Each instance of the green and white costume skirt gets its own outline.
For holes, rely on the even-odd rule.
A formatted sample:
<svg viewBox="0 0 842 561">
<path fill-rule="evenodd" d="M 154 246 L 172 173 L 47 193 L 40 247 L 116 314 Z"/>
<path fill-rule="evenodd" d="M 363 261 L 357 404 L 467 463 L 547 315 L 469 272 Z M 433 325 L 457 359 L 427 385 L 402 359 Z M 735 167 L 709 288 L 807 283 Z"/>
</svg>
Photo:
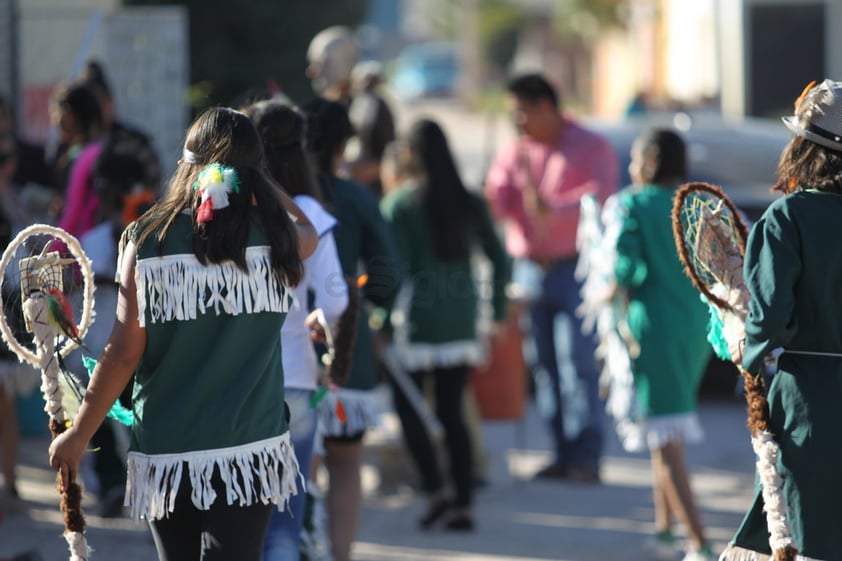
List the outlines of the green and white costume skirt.
<svg viewBox="0 0 842 561">
<path fill-rule="evenodd" d="M 290 497 L 298 493 L 297 478 L 302 477 L 288 432 L 279 436 L 239 446 L 218 449 L 168 454 L 149 455 L 133 451 L 128 454 L 128 476 L 124 506 L 129 507 L 133 518 L 152 520 L 164 518 L 173 512 L 180 485 L 188 480 L 192 488 L 191 499 L 196 509 L 207 510 L 216 500 L 224 500 L 229 505 L 247 506 L 258 503 L 277 505 L 279 510 L 283 510 Z M 216 472 L 226 488 L 226 497 L 218 497 L 210 483 Z"/>
<path fill-rule="evenodd" d="M 696 412 L 655 416 L 635 421 L 628 419 L 619 420 L 616 425 L 616 430 L 624 449 L 629 452 L 640 452 L 650 450 L 655 450 L 673 442 L 688 444 L 695 444 L 701 442 L 705 436 Z"/>
<path fill-rule="evenodd" d="M 379 425 L 382 412 L 382 404 L 379 394 L 374 390 L 359 390 L 342 388 L 336 391 L 329 391 L 318 405 L 318 417 L 319 423 L 318 434 L 325 437 L 334 437 L 353 436 L 364 432 L 368 429 Z"/>
</svg>

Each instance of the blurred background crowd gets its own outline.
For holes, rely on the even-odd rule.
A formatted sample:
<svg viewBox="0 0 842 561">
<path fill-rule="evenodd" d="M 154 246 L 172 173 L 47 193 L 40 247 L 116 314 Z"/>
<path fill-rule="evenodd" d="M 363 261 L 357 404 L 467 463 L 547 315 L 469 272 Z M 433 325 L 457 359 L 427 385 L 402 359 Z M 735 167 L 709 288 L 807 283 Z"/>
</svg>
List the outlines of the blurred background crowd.
<svg viewBox="0 0 842 561">
<path fill-rule="evenodd" d="M 842 20 L 842 3 L 832 0 L 341 0 L 223 2 L 219 0 L 173 2 L 134 0 L 0 0 L 0 200 L 7 235 L 35 221 L 55 224 L 80 237 L 88 236 L 87 248 L 104 264 L 98 281 L 111 287 L 114 242 L 121 229 L 157 199 L 181 156 L 184 131 L 194 116 L 211 106 L 244 107 L 255 101 L 278 98 L 303 106 L 318 94 L 346 105 L 355 134 L 346 147 L 340 173 L 370 187 L 380 197 L 402 182 L 401 140 L 420 114 L 432 116 L 444 130 L 467 191 L 481 193 L 497 151 L 516 134 L 505 101 L 510 77 L 540 72 L 558 92 L 561 110 L 607 140 L 618 162 L 617 190 L 634 182 L 629 173 L 632 143 L 645 130 L 657 125 L 678 131 L 686 144 L 689 179 L 721 185 L 749 219 L 757 219 L 773 198 L 776 162 L 789 137 L 778 118 L 791 112 L 794 97 L 809 80 L 842 75 L 842 38 L 831 31 L 831 22 Z M 476 403 L 464 405 L 472 418 L 518 418 L 528 397 L 518 391 L 502 396 L 476 384 Z M 733 366 L 713 358 L 702 383 L 702 392 L 733 395 L 736 377 Z M 122 482 L 101 481 L 102 514 L 119 516 Z M 482 438 L 475 438 L 473 484 L 484 486 Z M 19 398 L 19 421 L 29 431 L 28 412 L 41 410 Z M 526 344 L 525 369 L 537 362 Z M 14 490 L 14 483 L 6 470 L 5 486 Z M 514 365 L 515 386 L 524 378 Z M 495 401 L 516 399 L 514 408 Z"/>
</svg>

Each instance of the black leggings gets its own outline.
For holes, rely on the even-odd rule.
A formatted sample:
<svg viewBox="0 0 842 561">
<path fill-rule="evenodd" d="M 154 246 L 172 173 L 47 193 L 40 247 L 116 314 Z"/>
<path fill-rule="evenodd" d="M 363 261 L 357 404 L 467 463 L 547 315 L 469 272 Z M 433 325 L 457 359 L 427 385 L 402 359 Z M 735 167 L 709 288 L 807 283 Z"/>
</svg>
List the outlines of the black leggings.
<svg viewBox="0 0 842 561">
<path fill-rule="evenodd" d="M 166 518 L 149 522 L 160 561 L 260 561 L 263 553 L 263 543 L 270 518 L 275 505 L 258 503 L 243 507 L 227 504 L 225 488 L 217 473 L 212 480 L 212 485 L 218 496 L 208 510 L 200 510 L 191 503 L 191 486 L 189 478 L 185 473 L 180 485 L 173 512 Z"/>
<path fill-rule="evenodd" d="M 436 414 L 444 428 L 451 477 L 456 491 L 455 501 L 457 506 L 466 507 L 471 505 L 473 488 L 472 469 L 472 448 L 463 412 L 463 397 L 469 374 L 468 365 L 448 368 L 440 368 L 427 372 L 414 372 L 410 373 L 417 387 L 422 388 L 425 376 L 433 377 Z M 396 412 L 401 422 L 406 443 L 421 475 L 424 492 L 431 493 L 443 490 L 444 484 L 432 443 L 423 424 L 407 399 L 397 386 L 393 384 L 394 401 Z"/>
</svg>

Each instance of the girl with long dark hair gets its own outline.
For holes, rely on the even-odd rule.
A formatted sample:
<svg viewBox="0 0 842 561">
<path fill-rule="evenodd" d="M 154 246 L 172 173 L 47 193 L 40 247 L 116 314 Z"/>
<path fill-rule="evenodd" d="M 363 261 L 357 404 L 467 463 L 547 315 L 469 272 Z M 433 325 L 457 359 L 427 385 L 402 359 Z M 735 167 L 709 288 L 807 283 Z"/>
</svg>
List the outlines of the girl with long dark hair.
<svg viewBox="0 0 842 561">
<path fill-rule="evenodd" d="M 285 375 L 285 398 L 291 414 L 290 433 L 301 473 L 308 475 L 317 425 L 317 411 L 311 404 L 319 382 L 321 367 L 312 344 L 307 323 L 309 294 L 313 293 L 313 305 L 323 313 L 324 319 L 331 328 L 335 328 L 349 301 L 332 231 L 337 225 L 336 219 L 323 208 L 319 189 L 309 161 L 305 153 L 306 117 L 301 111 L 281 101 L 266 100 L 247 107 L 244 112 L 250 116 L 262 139 L 266 155 L 266 166 L 272 177 L 293 199 L 314 226 L 319 237 L 317 249 L 304 261 L 304 276 L 294 292 L 300 306 L 290 310 L 281 330 L 282 357 Z M 264 547 L 264 561 L 297 561 L 300 557 L 300 536 L 304 518 L 305 497 L 303 492 L 291 499 L 289 511 L 273 513 Z"/>
<path fill-rule="evenodd" d="M 341 104 L 323 99 L 315 99 L 303 107 L 309 122 L 308 148 L 315 161 L 326 208 L 338 221 L 335 237 L 343 274 L 356 279 L 362 271 L 368 277 L 360 299 L 376 306 L 389 306 L 398 287 L 397 258 L 390 231 L 379 211 L 375 197 L 366 187 L 339 176 L 346 144 L 353 134 L 347 111 Z M 360 473 L 362 458 L 362 441 L 367 429 L 380 421 L 377 398 L 373 391 L 378 381 L 374 346 L 367 313 L 359 313 L 356 328 L 356 340 L 347 381 L 338 392 L 330 392 L 320 405 L 321 421 L 324 433 L 325 463 L 330 481 L 327 497 L 328 529 L 334 561 L 349 561 L 351 547 L 359 524 L 362 496 Z"/>
<path fill-rule="evenodd" d="M 404 394 L 396 387 L 395 406 L 402 423 L 406 443 L 421 474 L 423 487 L 428 496 L 428 510 L 420 521 L 421 528 L 428 528 L 450 512 L 446 527 L 452 530 L 471 530 L 473 526 L 472 501 L 473 479 L 470 437 L 464 420 L 463 397 L 471 368 L 485 360 L 485 349 L 477 334 L 478 292 L 471 257 L 475 247 L 480 248 L 494 267 L 491 279 L 494 323 L 504 322 L 506 310 L 505 288 L 510 276 L 509 261 L 495 231 L 491 217 L 482 199 L 468 192 L 461 180 L 444 134 L 439 125 L 430 120 L 420 120 L 411 127 L 406 140 L 409 155 L 408 170 L 412 178 L 380 203 L 383 214 L 390 223 L 398 243 L 405 276 L 404 287 L 397 307 L 403 322 L 393 324 L 393 342 L 399 358 L 420 389 L 426 378 L 431 378 L 435 386 L 436 412 L 444 428 L 451 476 L 455 489 L 455 498 L 448 497 L 431 440 Z"/>
</svg>

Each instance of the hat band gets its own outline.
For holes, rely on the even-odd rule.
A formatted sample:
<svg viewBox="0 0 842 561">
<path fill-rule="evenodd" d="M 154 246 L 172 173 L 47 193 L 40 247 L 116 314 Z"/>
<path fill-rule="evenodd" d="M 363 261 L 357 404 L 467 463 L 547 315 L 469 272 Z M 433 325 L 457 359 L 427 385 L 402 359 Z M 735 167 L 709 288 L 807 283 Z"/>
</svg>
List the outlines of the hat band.
<svg viewBox="0 0 842 561">
<path fill-rule="evenodd" d="M 806 131 L 812 133 L 825 139 L 838 144 L 842 143 L 842 136 L 831 132 L 825 129 L 814 124 L 810 123 L 805 128 Z"/>
</svg>

